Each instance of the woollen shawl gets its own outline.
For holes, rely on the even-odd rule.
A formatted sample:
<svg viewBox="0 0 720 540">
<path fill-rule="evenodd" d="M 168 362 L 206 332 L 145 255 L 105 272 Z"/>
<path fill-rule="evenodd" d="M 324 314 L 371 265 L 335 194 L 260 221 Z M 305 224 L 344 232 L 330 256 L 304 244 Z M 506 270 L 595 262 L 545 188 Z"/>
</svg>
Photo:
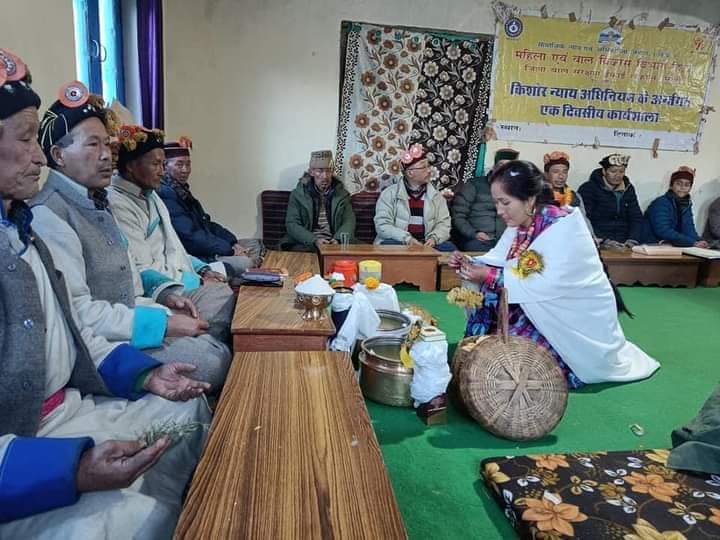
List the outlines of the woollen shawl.
<svg viewBox="0 0 720 540">
<path fill-rule="evenodd" d="M 495 247 L 483 256 L 475 257 L 473 261 L 504 268 L 504 286 L 507 290 L 509 303 L 518 304 L 539 331 L 580 379 L 586 383 L 625 382 L 646 378 L 659 368 L 659 363 L 626 339 L 619 323 L 614 293 L 602 266 L 595 244 L 579 209 L 575 208 L 570 213 L 545 229 L 528 247 L 542 256 L 544 267 L 541 272 L 522 278 L 511 272 L 517 265 L 517 258 L 505 260 L 517 232 L 517 227 L 507 228 Z"/>
</svg>

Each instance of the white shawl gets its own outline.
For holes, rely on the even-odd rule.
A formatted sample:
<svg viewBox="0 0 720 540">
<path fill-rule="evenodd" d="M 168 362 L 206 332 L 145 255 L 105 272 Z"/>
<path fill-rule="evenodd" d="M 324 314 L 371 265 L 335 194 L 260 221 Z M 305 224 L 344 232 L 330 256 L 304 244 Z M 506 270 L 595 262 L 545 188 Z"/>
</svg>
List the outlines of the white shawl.
<svg viewBox="0 0 720 540">
<path fill-rule="evenodd" d="M 517 258 L 505 260 L 517 232 L 517 227 L 507 228 L 495 247 L 485 255 L 474 258 L 474 261 L 504 269 L 504 286 L 507 290 L 509 303 L 518 304 L 538 330 L 548 341 L 564 361 L 582 381 L 588 383 L 633 381 L 649 377 L 660 365 L 635 345 L 626 340 L 618 320 L 615 298 L 609 281 L 603 270 L 595 244 L 579 210 L 574 208 L 571 213 L 545 229 L 528 247 L 542 256 L 544 267 L 540 273 L 534 273 L 523 279 L 511 272 L 517 265 Z"/>
</svg>

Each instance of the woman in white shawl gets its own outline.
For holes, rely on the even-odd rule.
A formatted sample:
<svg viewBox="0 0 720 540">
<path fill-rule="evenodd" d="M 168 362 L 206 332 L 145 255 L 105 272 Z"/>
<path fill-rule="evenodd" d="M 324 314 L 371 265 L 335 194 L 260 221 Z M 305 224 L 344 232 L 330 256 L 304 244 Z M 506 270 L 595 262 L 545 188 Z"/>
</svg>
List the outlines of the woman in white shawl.
<svg viewBox="0 0 720 540">
<path fill-rule="evenodd" d="M 508 293 L 510 334 L 529 338 L 549 350 L 556 358 L 567 379 L 570 388 L 578 388 L 587 383 L 634 381 L 648 377 L 659 367 L 658 363 L 626 339 L 619 324 L 615 294 L 602 266 L 595 244 L 578 208 L 561 208 L 554 204 L 552 190 L 544 183 L 542 172 L 532 163 L 525 161 L 512 161 L 495 170 L 491 178 L 491 192 L 499 214 L 509 226 L 494 248 L 485 255 L 470 259 L 457 251 L 450 257 L 450 265 L 458 270 L 461 277 L 478 285 L 484 296 L 483 305 L 469 314 L 465 335 L 480 335 L 494 332 L 497 324 L 497 291 L 504 286 Z"/>
</svg>

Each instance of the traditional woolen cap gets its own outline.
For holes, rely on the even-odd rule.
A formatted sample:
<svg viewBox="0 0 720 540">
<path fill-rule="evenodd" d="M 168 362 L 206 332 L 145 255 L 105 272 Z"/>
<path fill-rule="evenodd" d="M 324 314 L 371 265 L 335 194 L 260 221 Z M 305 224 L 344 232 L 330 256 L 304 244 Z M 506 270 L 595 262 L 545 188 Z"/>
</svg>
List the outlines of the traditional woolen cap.
<svg viewBox="0 0 720 540">
<path fill-rule="evenodd" d="M 118 160 L 118 166 L 121 170 L 128 163 L 157 148 L 163 149 L 164 145 L 164 132 L 158 129 L 148 129 L 142 126 L 134 125 L 122 125 L 118 131 L 118 137 L 120 144 L 120 150 Z"/>
<path fill-rule="evenodd" d="M 563 152 L 559 151 L 555 151 L 544 155 L 543 159 L 544 161 L 544 169 L 547 173 L 553 165 L 561 164 L 570 167 L 570 159 L 569 155 Z"/>
<path fill-rule="evenodd" d="M 509 161 L 518 159 L 519 155 L 519 151 L 513 149 L 507 148 L 503 148 L 496 151 L 494 158 L 494 164 L 496 164 L 502 160 L 507 160 Z"/>
<path fill-rule="evenodd" d="M 404 151 L 401 155 L 400 159 L 402 166 L 406 169 L 416 163 L 424 159 L 426 153 L 424 147 L 420 143 L 416 143 L 411 145 L 408 150 Z"/>
<path fill-rule="evenodd" d="M 630 156 L 617 153 L 615 153 L 604 157 L 599 163 L 604 169 L 606 169 L 612 166 L 620 166 L 627 167 L 629 162 Z"/>
<path fill-rule="evenodd" d="M 316 168 L 320 168 L 324 169 L 333 167 L 333 156 L 332 151 L 328 150 L 323 150 L 319 151 L 315 151 L 311 152 L 309 167 L 311 169 Z"/>
<path fill-rule="evenodd" d="M 0 121 L 5 119 L 28 107 L 34 107 L 39 109 L 41 102 L 40 98 L 31 87 L 31 76 L 27 67 L 21 59 L 6 49 L 0 49 Z"/>
<path fill-rule="evenodd" d="M 191 138 L 182 135 L 178 140 L 165 143 L 164 147 L 166 160 L 180 157 L 190 157 L 190 151 L 193 147 Z"/>
<path fill-rule="evenodd" d="M 681 166 L 671 174 L 670 183 L 672 184 L 675 180 L 684 179 L 688 179 L 691 183 L 694 182 L 694 179 L 696 171 L 695 169 L 687 166 Z"/>
<path fill-rule="evenodd" d="M 106 127 L 111 136 L 116 128 L 114 124 L 114 115 L 107 110 L 102 96 L 91 94 L 84 84 L 79 81 L 74 81 L 63 86 L 59 91 L 59 99 L 52 104 L 43 116 L 40 125 L 38 140 L 44 152 L 50 167 L 55 167 L 56 164 L 51 155 L 51 149 L 77 125 L 90 118 L 98 118 Z"/>
</svg>

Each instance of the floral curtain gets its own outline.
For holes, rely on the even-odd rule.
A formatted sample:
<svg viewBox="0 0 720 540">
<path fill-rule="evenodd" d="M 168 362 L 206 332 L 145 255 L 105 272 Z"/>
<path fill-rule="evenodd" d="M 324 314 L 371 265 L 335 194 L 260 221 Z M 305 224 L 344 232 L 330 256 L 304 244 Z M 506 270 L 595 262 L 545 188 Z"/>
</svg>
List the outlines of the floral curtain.
<svg viewBox="0 0 720 540">
<path fill-rule="evenodd" d="M 452 187 L 474 176 L 478 148 L 487 117 L 492 50 L 491 38 L 463 38 L 362 24 L 352 24 L 348 36 L 343 79 L 336 159 L 336 173 L 343 181 L 350 192 L 381 190 L 401 178 L 400 154 L 418 141 L 426 148 L 431 166 L 432 183 L 439 188 Z"/>
</svg>

